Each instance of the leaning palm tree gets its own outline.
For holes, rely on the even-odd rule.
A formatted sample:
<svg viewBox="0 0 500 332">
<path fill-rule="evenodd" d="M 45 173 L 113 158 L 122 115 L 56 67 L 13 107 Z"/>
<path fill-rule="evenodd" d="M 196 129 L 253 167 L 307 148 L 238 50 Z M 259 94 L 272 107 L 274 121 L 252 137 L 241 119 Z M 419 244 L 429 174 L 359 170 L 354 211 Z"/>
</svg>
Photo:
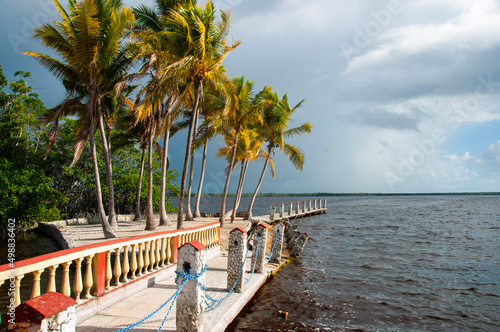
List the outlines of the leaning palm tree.
<svg viewBox="0 0 500 332">
<path fill-rule="evenodd" d="M 268 93 L 266 97 L 267 107 L 264 108 L 262 126 L 256 129 L 259 133 L 263 141 L 267 142 L 267 153 L 263 169 L 256 188 L 250 202 L 249 206 L 245 215 L 245 219 L 248 220 L 252 218 L 252 210 L 254 202 L 263 180 L 267 168 L 276 149 L 284 153 L 298 170 L 302 170 L 304 161 L 304 155 L 300 149 L 287 143 L 286 140 L 296 135 L 300 135 L 311 131 L 312 127 L 309 123 L 305 123 L 298 127 L 288 129 L 288 123 L 294 113 L 298 110 L 305 100 L 301 101 L 291 109 L 286 94 L 280 99 L 275 91 L 274 93 Z"/>
<path fill-rule="evenodd" d="M 203 117 L 203 121 L 197 130 L 197 135 L 193 145 L 193 149 L 200 149 L 203 145 L 203 149 L 200 176 L 193 213 L 193 218 L 201 217 L 200 206 L 203 185 L 206 165 L 208 146 L 209 141 L 223 133 L 219 130 L 223 127 L 220 124 L 221 117 L 219 115 L 224 113 L 226 106 L 226 97 L 222 90 L 208 90 L 204 92 L 204 99 L 200 104 L 200 112 Z"/>
<path fill-rule="evenodd" d="M 39 39 L 47 46 L 55 51 L 61 60 L 42 53 L 30 52 L 23 53 L 35 58 L 58 78 L 61 80 L 67 91 L 66 99 L 56 108 L 50 118 L 57 124 L 52 140 L 54 140 L 58 130 L 58 119 L 65 113 L 71 112 L 67 109 L 78 103 L 86 106 L 86 113 L 81 115 L 85 122 L 84 127 L 80 130 L 75 147 L 75 153 L 73 164 L 78 160 L 87 141 L 90 140 L 95 175 L 97 199 L 100 205 L 99 212 L 105 237 L 115 237 L 109 223 L 115 221 L 114 214 L 114 196 L 111 171 L 111 162 L 104 127 L 102 100 L 104 96 L 114 93 L 114 86 L 126 72 L 133 61 L 135 48 L 130 44 L 122 42 L 126 29 L 132 27 L 135 21 L 134 16 L 131 9 L 123 7 L 122 0 L 68 0 L 68 12 L 58 0 L 53 1 L 63 20 L 43 25 L 35 30 L 35 38 Z M 97 122 L 101 134 L 108 178 L 109 200 L 109 222 L 102 207 L 102 196 L 95 153 L 94 126 Z"/>
<path fill-rule="evenodd" d="M 222 148 L 219 152 L 219 156 L 229 156 L 229 163 L 226 174 L 226 179 L 223 191 L 219 219 L 222 228 L 224 221 L 225 208 L 230 177 L 233 169 L 238 146 L 239 136 L 250 124 L 253 124 L 259 120 L 259 116 L 258 107 L 254 107 L 252 102 L 254 97 L 253 90 L 253 82 L 248 80 L 241 76 L 233 79 L 235 90 L 235 101 L 227 114 L 222 116 L 222 130 L 225 134 L 227 146 L 227 149 Z"/>
<path fill-rule="evenodd" d="M 241 165 L 240 176 L 236 193 L 234 202 L 233 209 L 227 212 L 231 214 L 231 222 L 233 223 L 236 217 L 237 210 L 239 206 L 242 194 L 243 187 L 249 163 L 253 161 L 262 156 L 259 152 L 261 151 L 262 142 L 259 138 L 259 134 L 252 129 L 245 129 L 241 134 L 238 141 L 238 150 L 236 156 Z"/>
<path fill-rule="evenodd" d="M 175 10 L 183 6 L 192 5 L 197 1 L 189 0 L 155 0 L 154 7 L 143 5 L 133 8 L 137 21 L 133 34 L 143 46 L 143 51 L 140 56 L 147 59 L 148 65 L 155 68 L 152 80 L 156 80 L 153 87 L 151 83 L 149 94 L 156 94 L 158 102 L 165 101 L 173 105 L 175 101 L 174 99 L 167 99 L 167 95 L 172 95 L 177 88 L 170 85 L 168 91 L 163 90 L 168 83 L 158 77 L 157 72 L 158 67 L 168 65 L 170 60 L 167 47 L 162 44 L 162 39 L 158 34 L 166 29 L 162 21 Z M 163 133 L 162 174 L 160 188 L 159 221 L 159 225 L 167 225 L 169 222 L 165 207 L 166 187 L 166 179 L 168 146 L 170 131 L 172 120 L 170 114 L 171 108 L 164 104 L 164 113 L 157 129 L 158 133 Z M 147 216 L 147 221 L 152 224 L 152 216 Z M 143 76 L 139 74 L 135 77 Z"/>
<path fill-rule="evenodd" d="M 209 85 L 215 86 L 219 89 L 226 90 L 227 94 L 232 95 L 230 81 L 225 71 L 221 69 L 223 60 L 232 50 L 238 46 L 240 42 L 228 43 L 227 38 L 230 22 L 228 13 L 221 11 L 218 18 L 212 2 L 208 1 L 204 6 L 188 5 L 171 12 L 161 23 L 166 28 L 162 32 L 167 42 L 168 51 L 176 58 L 176 62 L 165 68 L 164 74 L 186 83 L 186 91 L 190 91 L 186 99 L 180 99 L 180 104 L 187 105 L 188 100 L 192 106 L 192 112 L 187 139 L 183 171 L 181 179 L 177 228 L 183 228 L 184 217 L 183 213 L 184 195 L 194 132 L 194 123 L 197 117 L 199 103 L 203 96 L 204 86 Z"/>
</svg>

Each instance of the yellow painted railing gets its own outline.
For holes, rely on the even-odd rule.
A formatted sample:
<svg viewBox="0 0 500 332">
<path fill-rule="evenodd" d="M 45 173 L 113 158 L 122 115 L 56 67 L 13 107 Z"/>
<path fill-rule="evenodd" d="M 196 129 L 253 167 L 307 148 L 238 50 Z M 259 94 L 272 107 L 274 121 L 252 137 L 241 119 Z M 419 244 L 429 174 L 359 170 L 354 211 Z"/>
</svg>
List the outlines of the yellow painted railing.
<svg viewBox="0 0 500 332">
<path fill-rule="evenodd" d="M 159 270 L 177 262 L 177 249 L 184 244 L 194 240 L 199 241 L 208 248 L 218 246 L 220 241 L 220 233 L 219 222 L 188 229 L 170 231 L 109 241 L 60 251 L 32 258 L 14 263 L 13 268 L 10 264 L 0 265 L 0 286 L 6 282 L 9 283 L 11 301 L 17 306 L 29 298 L 21 298 L 21 290 L 23 278 L 32 273 L 33 281 L 30 298 L 40 295 L 42 291 L 40 285 L 43 278 L 48 279 L 46 291 L 56 291 L 64 295 L 73 297 L 79 304 L 95 296 L 101 296 L 108 291 Z M 56 272 L 62 273 L 62 278 L 56 281 Z M 56 290 L 56 284 L 61 285 Z"/>
</svg>

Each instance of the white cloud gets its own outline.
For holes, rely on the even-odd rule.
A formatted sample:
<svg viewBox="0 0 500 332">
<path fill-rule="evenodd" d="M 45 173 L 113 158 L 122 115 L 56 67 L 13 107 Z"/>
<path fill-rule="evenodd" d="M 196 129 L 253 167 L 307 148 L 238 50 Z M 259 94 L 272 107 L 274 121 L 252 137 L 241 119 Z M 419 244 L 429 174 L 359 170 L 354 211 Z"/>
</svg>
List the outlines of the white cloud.
<svg viewBox="0 0 500 332">
<path fill-rule="evenodd" d="M 481 165 L 495 174 L 500 175 L 500 140 L 495 143 L 491 144 L 478 158 Z"/>
<path fill-rule="evenodd" d="M 415 56 L 430 53 L 434 55 L 442 53 L 448 56 L 457 55 L 456 52 L 462 52 L 471 53 L 483 51 L 500 44 L 500 35 L 492 32 L 500 30 L 500 5 L 495 0 L 472 1 L 462 2 L 465 7 L 461 15 L 446 22 L 423 24 L 415 24 L 389 29 L 378 38 L 378 46 L 374 49 L 369 50 L 365 53 L 353 58 L 346 71 L 347 73 L 357 71 L 370 66 L 391 62 L 400 57 L 410 57 L 415 58 Z"/>
</svg>

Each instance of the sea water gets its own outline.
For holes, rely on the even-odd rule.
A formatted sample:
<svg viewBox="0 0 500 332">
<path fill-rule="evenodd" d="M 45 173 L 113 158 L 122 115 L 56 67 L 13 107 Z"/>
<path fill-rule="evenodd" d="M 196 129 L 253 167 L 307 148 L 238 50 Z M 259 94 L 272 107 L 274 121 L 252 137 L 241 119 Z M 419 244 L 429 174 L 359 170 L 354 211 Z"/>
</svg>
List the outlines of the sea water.
<svg viewBox="0 0 500 332">
<path fill-rule="evenodd" d="M 277 275 L 263 287 L 229 327 L 227 331 L 500 331 L 500 196 L 378 196 L 374 197 L 328 197 L 328 214 L 296 220 L 300 231 L 309 234 L 309 240 L 299 259 L 283 267 Z M 258 212 L 267 213 L 268 204 L 288 203 L 291 197 L 266 199 L 258 198 Z M 286 320 L 278 317 L 279 310 L 289 312 Z"/>
</svg>

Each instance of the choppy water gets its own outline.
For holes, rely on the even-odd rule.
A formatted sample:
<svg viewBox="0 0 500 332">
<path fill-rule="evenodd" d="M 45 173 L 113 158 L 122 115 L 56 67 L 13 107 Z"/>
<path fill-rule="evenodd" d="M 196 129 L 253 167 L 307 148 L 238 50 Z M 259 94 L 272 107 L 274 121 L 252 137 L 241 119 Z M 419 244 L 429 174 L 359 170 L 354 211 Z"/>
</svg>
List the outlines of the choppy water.
<svg viewBox="0 0 500 332">
<path fill-rule="evenodd" d="M 284 267 L 274 279 L 263 287 L 227 331 L 500 331 L 500 196 L 437 196 L 407 197 L 328 197 L 328 213 L 299 221 L 299 229 L 309 235 L 310 239 L 299 260 Z M 276 317 L 279 310 L 290 312 L 287 321 Z M 267 201 L 260 201 L 263 212 Z"/>
<path fill-rule="evenodd" d="M 500 331 L 500 196 L 439 196 L 413 197 L 328 197 L 328 214 L 298 220 L 301 232 L 307 232 L 310 238 L 301 258 L 281 269 L 277 277 L 265 285 L 228 329 L 228 331 Z M 253 215 L 268 214 L 270 205 L 308 199 L 302 197 L 284 198 L 257 198 Z M 216 212 L 220 205 L 220 198 L 203 198 L 201 211 Z M 289 313 L 287 321 L 276 317 L 279 309 Z M 248 198 L 243 198 L 240 210 L 244 211 L 248 203 Z M 47 243 L 26 246 L 39 249 Z M 232 206 L 232 197 L 227 204 Z"/>
</svg>

